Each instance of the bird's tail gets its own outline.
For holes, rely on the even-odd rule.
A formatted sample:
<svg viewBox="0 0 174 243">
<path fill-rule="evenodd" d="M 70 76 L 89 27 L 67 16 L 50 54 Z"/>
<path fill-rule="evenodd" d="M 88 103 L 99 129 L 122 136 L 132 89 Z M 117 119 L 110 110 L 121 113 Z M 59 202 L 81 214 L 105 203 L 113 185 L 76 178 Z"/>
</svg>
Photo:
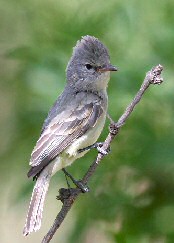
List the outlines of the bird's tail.
<svg viewBox="0 0 174 243">
<path fill-rule="evenodd" d="M 23 232 L 23 235 L 27 236 L 29 234 L 34 231 L 36 231 L 40 229 L 41 225 L 42 215 L 45 198 L 46 194 L 48 190 L 49 184 L 51 177 L 51 171 L 46 168 L 40 173 L 40 174 L 38 178 L 34 187 L 31 199 L 27 216 L 26 221 Z"/>
</svg>

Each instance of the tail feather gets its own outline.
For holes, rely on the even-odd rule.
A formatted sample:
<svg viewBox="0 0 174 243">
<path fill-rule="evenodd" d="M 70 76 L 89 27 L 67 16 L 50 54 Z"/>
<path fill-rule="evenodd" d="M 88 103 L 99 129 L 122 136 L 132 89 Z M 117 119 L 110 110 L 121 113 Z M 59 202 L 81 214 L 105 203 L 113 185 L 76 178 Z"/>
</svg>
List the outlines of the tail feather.
<svg viewBox="0 0 174 243">
<path fill-rule="evenodd" d="M 31 199 L 27 216 L 26 221 L 23 232 L 23 235 L 27 236 L 29 234 L 34 231 L 36 231 L 40 229 L 41 225 L 42 215 L 44 204 L 46 194 L 48 190 L 49 184 L 51 177 L 51 171 L 46 168 L 41 172 L 41 173 L 38 178 L 34 187 Z"/>
</svg>

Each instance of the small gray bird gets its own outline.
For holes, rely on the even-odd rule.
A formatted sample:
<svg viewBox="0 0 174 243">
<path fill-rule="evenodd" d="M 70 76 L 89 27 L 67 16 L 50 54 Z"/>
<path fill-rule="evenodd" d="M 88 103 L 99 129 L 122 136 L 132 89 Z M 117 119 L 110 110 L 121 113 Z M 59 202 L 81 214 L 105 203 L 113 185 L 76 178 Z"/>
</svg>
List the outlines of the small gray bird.
<svg viewBox="0 0 174 243">
<path fill-rule="evenodd" d="M 110 78 L 110 71 L 117 71 L 117 68 L 110 64 L 110 59 L 107 48 L 95 37 L 86 36 L 79 40 L 73 50 L 73 53 L 66 70 L 67 83 L 63 92 L 58 98 L 49 113 L 43 125 L 41 134 L 32 153 L 30 162 L 31 168 L 28 173 L 28 177 L 32 177 L 37 178 L 33 191 L 25 224 L 23 234 L 27 235 L 34 231 L 40 230 L 41 225 L 42 213 L 46 194 L 48 190 L 50 180 L 52 175 L 56 172 L 70 165 L 78 158 L 82 157 L 87 151 L 83 149 L 95 143 L 100 135 L 104 125 L 106 117 L 108 104 L 107 89 L 108 82 Z M 82 153 L 78 151 L 82 149 Z"/>
</svg>

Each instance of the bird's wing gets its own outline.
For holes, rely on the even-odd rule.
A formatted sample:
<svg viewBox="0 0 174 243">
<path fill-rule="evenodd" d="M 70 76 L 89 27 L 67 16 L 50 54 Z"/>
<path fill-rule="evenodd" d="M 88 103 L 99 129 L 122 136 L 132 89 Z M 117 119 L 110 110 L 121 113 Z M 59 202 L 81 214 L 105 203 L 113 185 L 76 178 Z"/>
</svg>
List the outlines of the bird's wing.
<svg viewBox="0 0 174 243">
<path fill-rule="evenodd" d="M 98 119 L 102 115 L 103 111 L 102 107 L 98 104 L 91 103 L 79 107 L 73 110 L 65 111 L 67 117 L 63 119 L 65 116 L 57 115 L 49 124 L 43 132 L 38 140 L 34 149 L 31 156 L 30 164 L 32 167 L 28 173 L 28 177 L 34 176 L 37 174 L 46 166 L 56 157 L 70 145 L 72 144 L 74 140 L 80 137 L 87 132 L 90 127 L 94 127 Z"/>
</svg>

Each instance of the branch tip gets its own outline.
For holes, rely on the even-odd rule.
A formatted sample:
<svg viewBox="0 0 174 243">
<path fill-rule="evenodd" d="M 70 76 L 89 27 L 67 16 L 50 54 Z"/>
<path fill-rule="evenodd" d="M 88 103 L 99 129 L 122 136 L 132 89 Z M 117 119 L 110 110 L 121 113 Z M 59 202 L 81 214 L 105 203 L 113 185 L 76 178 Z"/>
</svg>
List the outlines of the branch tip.
<svg viewBox="0 0 174 243">
<path fill-rule="evenodd" d="M 160 85 L 163 81 L 163 77 L 162 79 L 161 74 L 163 70 L 163 66 L 160 64 L 156 66 L 152 68 L 153 69 L 149 72 L 148 73 L 147 75 L 149 75 L 149 81 L 150 83 L 155 85 L 156 84 Z"/>
</svg>

